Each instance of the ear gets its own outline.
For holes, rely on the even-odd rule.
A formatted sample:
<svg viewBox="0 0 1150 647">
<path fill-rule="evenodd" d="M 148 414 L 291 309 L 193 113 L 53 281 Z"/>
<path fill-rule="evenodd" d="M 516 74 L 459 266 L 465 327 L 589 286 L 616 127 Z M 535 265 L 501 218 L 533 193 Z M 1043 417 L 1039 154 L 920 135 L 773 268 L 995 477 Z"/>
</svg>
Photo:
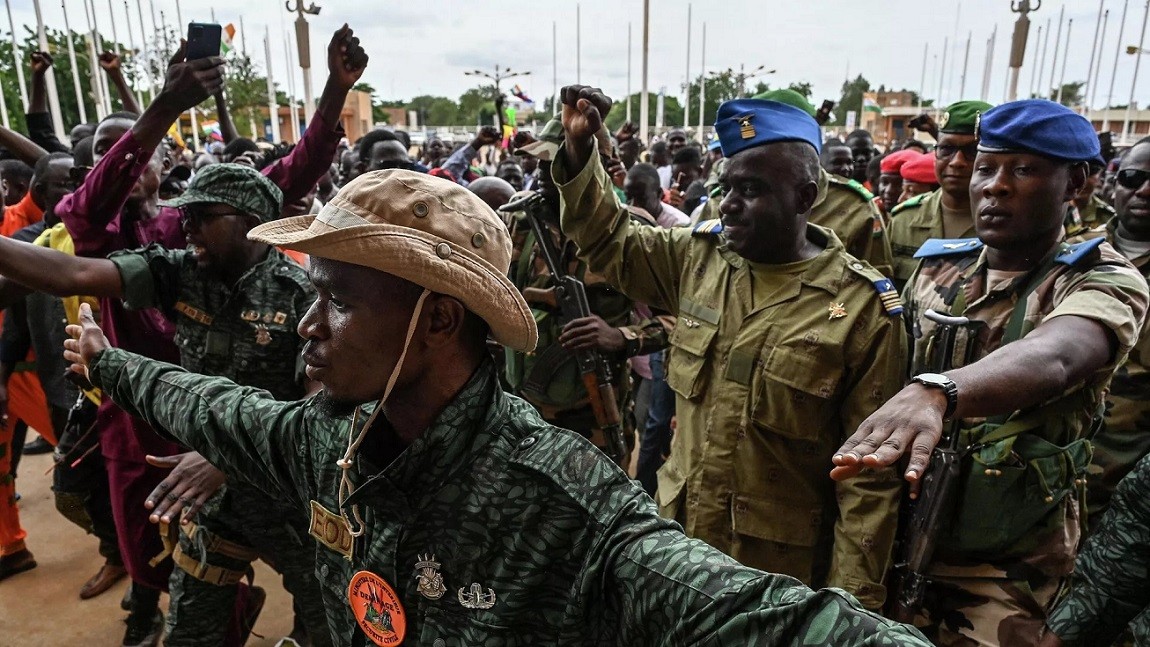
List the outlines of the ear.
<svg viewBox="0 0 1150 647">
<path fill-rule="evenodd" d="M 809 214 L 818 196 L 818 184 L 813 181 L 801 184 L 797 189 L 796 193 L 797 201 L 796 206 L 798 214 Z"/>
<path fill-rule="evenodd" d="M 1089 170 L 1086 162 L 1072 164 L 1069 166 L 1068 179 L 1066 190 L 1063 200 L 1064 202 L 1069 201 L 1076 197 L 1085 185 L 1088 177 Z"/>
<path fill-rule="evenodd" d="M 454 342 L 462 330 L 464 325 L 466 314 L 466 309 L 461 301 L 453 297 L 439 294 L 431 294 L 424 305 L 425 312 L 424 317 L 428 323 L 424 343 L 431 348 L 442 348 Z"/>
</svg>

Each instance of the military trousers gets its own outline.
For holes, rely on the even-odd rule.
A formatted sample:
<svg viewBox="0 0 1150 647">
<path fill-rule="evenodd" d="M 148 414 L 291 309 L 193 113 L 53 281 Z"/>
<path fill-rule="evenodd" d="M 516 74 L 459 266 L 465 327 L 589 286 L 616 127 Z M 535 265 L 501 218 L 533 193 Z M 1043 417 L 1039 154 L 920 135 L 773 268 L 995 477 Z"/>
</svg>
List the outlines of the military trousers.
<svg viewBox="0 0 1150 647">
<path fill-rule="evenodd" d="M 205 551 L 207 535 L 250 549 L 262 556 L 282 575 L 284 588 L 294 596 L 293 605 L 316 647 L 331 645 L 320 588 L 315 572 L 315 544 L 308 532 L 308 519 L 299 509 L 287 506 L 249 484 L 231 481 L 210 499 L 196 516 L 195 524 L 208 533 L 198 532 L 192 538 L 181 528 L 178 545 L 191 560 L 242 573 L 250 567 L 250 562 L 219 553 Z M 165 637 L 166 647 L 207 647 L 227 644 L 228 628 L 220 619 L 233 617 L 241 584 L 219 586 L 197 579 L 178 566 L 173 570 L 169 583 L 170 602 Z"/>
</svg>

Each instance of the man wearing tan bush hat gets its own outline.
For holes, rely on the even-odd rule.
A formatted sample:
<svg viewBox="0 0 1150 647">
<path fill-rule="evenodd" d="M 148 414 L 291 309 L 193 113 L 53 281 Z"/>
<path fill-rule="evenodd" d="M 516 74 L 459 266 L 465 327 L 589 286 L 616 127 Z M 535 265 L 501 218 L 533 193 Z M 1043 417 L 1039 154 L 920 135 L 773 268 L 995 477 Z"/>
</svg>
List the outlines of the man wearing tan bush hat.
<svg viewBox="0 0 1150 647">
<path fill-rule="evenodd" d="M 462 644 L 805 644 L 831 636 L 840 645 L 927 645 L 916 632 L 863 610 L 841 590 L 811 591 L 792 579 L 752 570 L 681 534 L 678 525 L 659 518 L 648 496 L 583 437 L 545 424 L 528 404 L 502 392 L 485 344 L 488 335 L 514 350 L 531 351 L 538 338 L 530 310 L 505 275 L 512 258 L 509 234 L 493 210 L 465 189 L 445 180 L 401 170 L 366 173 L 347 185 L 319 214 L 263 224 L 251 231 L 251 238 L 309 254 L 318 298 L 299 326 L 308 375 L 325 387 L 319 396 L 300 402 L 277 402 L 267 393 L 110 348 L 88 312 L 71 331 L 65 356 L 118 404 L 199 451 L 227 473 L 245 478 L 309 511 L 332 638 L 337 645 Z"/>
</svg>

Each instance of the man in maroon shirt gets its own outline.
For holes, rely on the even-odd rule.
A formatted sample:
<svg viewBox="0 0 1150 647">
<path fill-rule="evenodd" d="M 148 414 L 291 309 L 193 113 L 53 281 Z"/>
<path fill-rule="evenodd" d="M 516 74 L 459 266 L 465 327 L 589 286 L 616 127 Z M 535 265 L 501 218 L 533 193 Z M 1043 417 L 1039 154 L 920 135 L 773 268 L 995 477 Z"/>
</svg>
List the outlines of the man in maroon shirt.
<svg viewBox="0 0 1150 647">
<path fill-rule="evenodd" d="M 139 248 L 154 242 L 175 250 L 187 246 L 178 209 L 159 206 L 158 186 L 168 158 L 161 143 L 168 129 L 181 113 L 222 89 L 224 60 L 218 57 L 184 61 L 184 47 L 170 61 L 162 91 L 138 119 L 124 112 L 107 116 L 97 127 L 93 148 L 96 164 L 81 187 L 61 201 L 55 210 L 72 235 L 78 256 L 101 257 L 118 250 Z M 158 594 L 167 588 L 170 560 L 153 566 L 148 561 L 163 550 L 157 529 L 149 523 L 144 501 L 164 482 L 176 479 L 194 480 L 194 493 L 184 492 L 189 502 L 219 487 L 222 477 L 196 453 L 190 453 L 158 436 L 142 421 L 127 414 L 106 400 L 101 406 L 98 419 L 121 550 L 133 584 L 132 606 L 123 645 L 152 645 L 159 636 Z M 328 170 L 344 131 L 339 119 L 346 95 L 362 74 L 366 59 L 352 31 L 345 25 L 334 34 L 328 49 L 329 76 L 316 112 L 303 138 L 290 154 L 262 172 L 282 189 L 285 203 L 305 196 Z M 156 310 L 128 311 L 118 299 L 101 299 L 101 318 L 112 345 L 176 364 L 180 357 L 173 339 L 174 325 Z M 182 501 L 167 510 L 179 515 Z M 180 454 L 176 459 L 156 458 Z M 236 606 L 244 605 L 243 594 Z"/>
</svg>

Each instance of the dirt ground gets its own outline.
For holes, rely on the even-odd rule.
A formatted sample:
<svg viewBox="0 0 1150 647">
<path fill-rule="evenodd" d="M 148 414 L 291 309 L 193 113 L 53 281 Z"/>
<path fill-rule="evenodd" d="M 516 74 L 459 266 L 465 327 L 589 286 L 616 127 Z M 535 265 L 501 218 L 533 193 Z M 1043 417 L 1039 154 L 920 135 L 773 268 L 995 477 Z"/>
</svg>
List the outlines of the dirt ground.
<svg viewBox="0 0 1150 647">
<path fill-rule="evenodd" d="M 51 477 L 44 473 L 51 465 L 51 454 L 23 457 L 16 488 L 21 495 L 21 522 L 28 534 L 27 543 L 38 563 L 38 567 L 0 582 L 0 647 L 59 647 L 81 645 L 116 647 L 122 643 L 126 613 L 118 606 L 127 586 L 127 578 L 103 595 L 86 601 L 79 600 L 78 593 L 83 583 L 97 571 L 103 562 L 97 553 L 95 539 L 64 519 L 55 509 L 50 490 Z M 250 637 L 247 646 L 272 647 L 279 638 L 290 632 L 292 624 L 291 602 L 277 575 L 260 561 L 256 566 L 256 583 L 268 591 L 268 599 L 254 631 L 266 638 Z M 167 598 L 163 596 L 160 604 L 166 606 Z"/>
</svg>

